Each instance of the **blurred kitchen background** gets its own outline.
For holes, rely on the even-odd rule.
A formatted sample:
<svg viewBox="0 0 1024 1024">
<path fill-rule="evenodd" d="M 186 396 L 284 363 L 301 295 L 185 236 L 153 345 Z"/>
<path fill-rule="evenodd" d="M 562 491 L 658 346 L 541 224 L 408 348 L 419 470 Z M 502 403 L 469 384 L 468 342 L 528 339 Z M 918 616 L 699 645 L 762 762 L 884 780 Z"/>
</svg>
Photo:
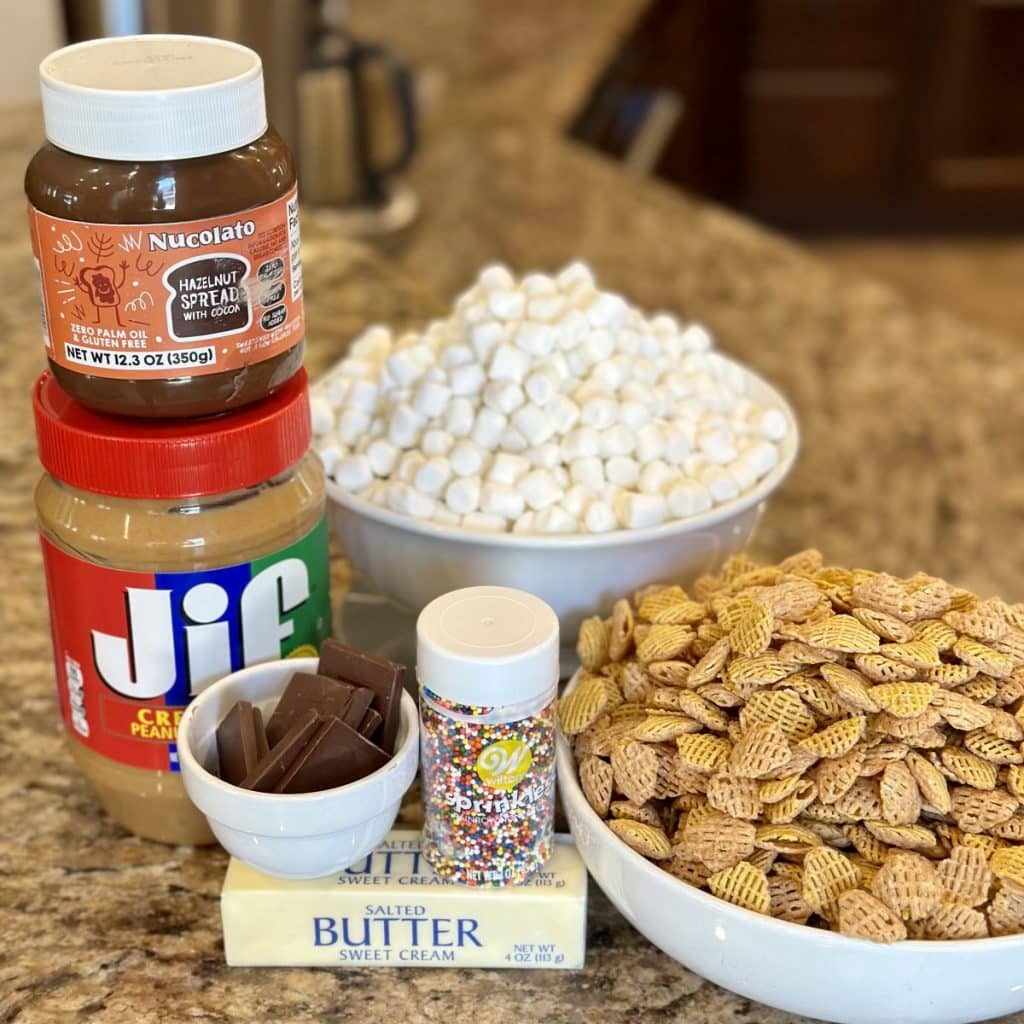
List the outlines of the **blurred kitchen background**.
<svg viewBox="0 0 1024 1024">
<path fill-rule="evenodd" d="M 519 135 L 501 141 L 501 117 L 555 129 L 623 164 L 631 172 L 703 196 L 792 236 L 832 262 L 891 282 L 920 302 L 942 306 L 1023 339 L 1024 287 L 1024 0 L 550 0 L 539 19 L 510 19 L 507 37 L 494 30 L 508 12 L 508 0 L 41 0 L 19 4 L 8 1 L 4 23 L 7 38 L 19 40 L 0 64 L 0 96 L 13 105 L 36 100 L 36 64 L 45 53 L 69 40 L 142 31 L 194 32 L 235 38 L 262 52 L 273 120 L 299 156 L 302 201 L 336 211 L 336 230 L 395 252 L 439 199 L 418 193 L 416 165 L 444 147 L 453 124 L 472 121 L 473 106 L 486 92 L 490 113 L 488 146 L 518 145 Z M 488 24 L 486 60 L 474 48 L 474 33 Z M 545 76 L 529 75 L 525 64 L 550 66 Z M 544 81 L 542 95 L 528 84 Z"/>
</svg>

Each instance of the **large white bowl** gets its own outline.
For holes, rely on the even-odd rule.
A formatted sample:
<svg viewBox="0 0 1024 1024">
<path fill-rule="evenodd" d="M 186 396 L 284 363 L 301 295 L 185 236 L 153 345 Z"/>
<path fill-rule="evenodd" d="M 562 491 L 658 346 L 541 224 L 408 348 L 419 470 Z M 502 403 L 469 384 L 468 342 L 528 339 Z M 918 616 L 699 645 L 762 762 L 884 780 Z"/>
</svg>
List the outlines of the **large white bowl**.
<svg viewBox="0 0 1024 1024">
<path fill-rule="evenodd" d="M 610 900 L 636 929 L 668 955 L 704 977 L 739 994 L 783 1010 L 841 1024 L 960 1024 L 993 1018 L 1024 1009 L 1024 936 L 958 941 L 911 941 L 881 945 L 779 920 L 744 910 L 682 882 L 639 855 L 612 833 L 587 802 L 579 784 L 575 763 L 567 741 L 559 734 L 556 753 L 559 791 L 576 845 L 591 874 Z"/>
<path fill-rule="evenodd" d="M 301 794 L 260 793 L 240 788 L 221 780 L 213 771 L 217 761 L 215 729 L 237 700 L 249 700 L 268 718 L 293 672 L 316 672 L 317 658 L 294 658 L 263 663 L 236 672 L 207 687 L 186 709 L 179 724 L 178 743 L 182 778 L 189 798 L 206 817 L 219 843 L 233 856 L 268 874 L 286 878 L 315 878 L 341 871 L 360 860 L 377 847 L 394 824 L 403 796 L 415 777 L 418 761 L 418 715 L 415 701 L 404 691 L 394 757 L 380 769 L 358 781 L 323 791 Z"/>
<path fill-rule="evenodd" d="M 616 531 L 604 534 L 520 535 L 447 527 L 402 516 L 368 502 L 328 481 L 328 506 L 334 532 L 347 558 L 378 592 L 416 613 L 437 597 L 453 589 L 479 585 L 497 585 L 523 589 L 545 600 L 558 615 L 563 637 L 574 637 L 582 618 L 597 611 L 607 613 L 615 599 L 641 585 L 664 580 L 687 581 L 715 568 L 725 557 L 746 547 L 767 498 L 786 477 L 798 452 L 798 429 L 793 411 L 781 394 L 757 375 L 750 373 L 750 396 L 763 405 L 783 411 L 790 426 L 776 466 L 748 492 L 701 515 L 652 528 Z"/>
</svg>

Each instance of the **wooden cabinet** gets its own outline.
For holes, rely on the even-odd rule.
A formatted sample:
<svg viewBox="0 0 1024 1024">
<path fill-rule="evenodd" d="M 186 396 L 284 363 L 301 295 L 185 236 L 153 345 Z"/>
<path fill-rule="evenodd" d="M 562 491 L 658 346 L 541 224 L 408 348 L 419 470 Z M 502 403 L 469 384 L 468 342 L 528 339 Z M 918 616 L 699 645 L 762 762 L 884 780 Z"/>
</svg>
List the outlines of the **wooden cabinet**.
<svg viewBox="0 0 1024 1024">
<path fill-rule="evenodd" d="M 788 227 L 952 225 L 1010 227 L 1024 222 L 1024 0 L 660 0 L 648 10 L 575 124 L 574 133 L 627 160 L 639 149 L 647 170 Z M 668 105 L 678 113 L 656 153 L 649 144 L 649 121 Z"/>
</svg>

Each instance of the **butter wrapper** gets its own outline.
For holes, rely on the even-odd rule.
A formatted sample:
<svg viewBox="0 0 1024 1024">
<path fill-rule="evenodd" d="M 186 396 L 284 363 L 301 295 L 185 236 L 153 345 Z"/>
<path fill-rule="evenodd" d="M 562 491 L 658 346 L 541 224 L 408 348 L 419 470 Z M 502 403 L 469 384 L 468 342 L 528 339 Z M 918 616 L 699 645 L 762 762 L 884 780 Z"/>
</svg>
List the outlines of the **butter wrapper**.
<svg viewBox="0 0 1024 1024">
<path fill-rule="evenodd" d="M 230 966 L 309 966 L 522 968 L 579 969 L 585 964 L 587 871 L 569 836 L 558 836 L 550 860 L 529 880 L 521 885 L 495 888 L 469 887 L 438 877 L 421 853 L 419 831 L 394 830 L 374 852 L 339 874 L 312 880 L 286 880 L 268 876 L 235 859 L 231 859 L 220 896 L 226 960 Z"/>
</svg>

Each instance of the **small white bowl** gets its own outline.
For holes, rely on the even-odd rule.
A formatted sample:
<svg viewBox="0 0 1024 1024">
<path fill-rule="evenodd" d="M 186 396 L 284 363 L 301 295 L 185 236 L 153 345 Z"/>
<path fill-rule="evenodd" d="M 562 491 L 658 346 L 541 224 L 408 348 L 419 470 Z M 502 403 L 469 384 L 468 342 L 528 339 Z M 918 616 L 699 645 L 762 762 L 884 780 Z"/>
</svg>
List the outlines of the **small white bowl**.
<svg viewBox="0 0 1024 1024">
<path fill-rule="evenodd" d="M 215 729 L 233 705 L 240 699 L 248 700 L 268 717 L 294 671 L 316 672 L 317 658 L 293 658 L 264 663 L 235 672 L 206 688 L 188 705 L 179 724 L 178 743 L 182 779 L 189 797 L 206 818 L 219 843 L 233 856 L 268 874 L 284 878 L 316 878 L 343 870 L 376 848 L 394 824 L 403 796 L 417 775 L 419 733 L 417 707 L 412 697 L 403 691 L 395 754 L 386 765 L 363 779 L 337 788 L 304 794 L 277 794 L 248 791 L 224 782 L 212 770 L 217 762 Z"/>
<path fill-rule="evenodd" d="M 556 611 L 564 638 L 574 638 L 583 616 L 596 613 L 608 614 L 615 599 L 641 585 L 662 580 L 685 581 L 712 570 L 727 556 L 746 547 L 767 499 L 785 478 L 796 459 L 799 442 L 796 418 L 785 397 L 763 379 L 749 371 L 749 395 L 763 406 L 783 411 L 789 425 L 777 465 L 747 492 L 700 515 L 650 528 L 615 531 L 603 534 L 521 535 L 447 527 L 397 514 L 351 494 L 332 481 L 327 482 L 328 507 L 333 530 L 348 560 L 382 595 L 416 612 L 447 591 L 475 585 L 497 585 L 523 589 L 545 600 Z"/>
<path fill-rule="evenodd" d="M 615 906 L 638 931 L 669 956 L 709 980 L 746 997 L 789 1012 L 841 1024 L 961 1024 L 998 1017 L 1024 1009 L 1024 936 L 958 941 L 910 941 L 881 945 L 760 915 L 732 905 L 671 876 L 618 839 L 587 803 L 579 784 L 575 763 L 568 744 L 560 734 L 557 743 L 558 787 L 576 845 L 593 878 Z"/>
</svg>

